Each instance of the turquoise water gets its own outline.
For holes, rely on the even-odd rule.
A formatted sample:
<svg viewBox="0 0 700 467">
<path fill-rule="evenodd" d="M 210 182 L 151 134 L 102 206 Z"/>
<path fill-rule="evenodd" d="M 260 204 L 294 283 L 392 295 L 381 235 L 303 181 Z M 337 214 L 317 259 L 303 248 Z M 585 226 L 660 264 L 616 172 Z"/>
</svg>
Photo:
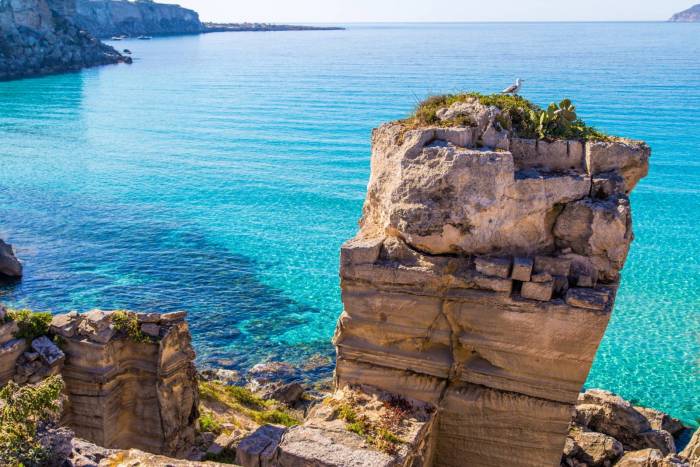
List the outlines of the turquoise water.
<svg viewBox="0 0 700 467">
<path fill-rule="evenodd" d="M 339 245 L 355 233 L 369 171 L 370 130 L 384 121 L 405 116 L 419 99 L 431 93 L 469 89 L 497 92 L 519 75 L 526 80 L 524 95 L 542 104 L 565 97 L 573 98 L 583 116 L 606 131 L 647 140 L 654 149 L 651 173 L 633 195 L 636 235 L 614 315 L 587 385 L 611 389 L 642 404 L 654 406 L 695 423 L 700 419 L 700 231 L 700 24 L 569 24 L 350 25 L 347 31 L 263 33 L 227 33 L 116 43 L 134 51 L 135 64 L 90 69 L 79 73 L 0 84 L 0 237 L 14 243 L 27 268 L 24 282 L 1 289 L 9 304 L 56 311 L 124 308 L 159 311 L 188 309 L 200 362 L 243 369 L 268 358 L 298 363 L 315 354 L 333 355 L 329 341 L 341 307 L 337 277 Z M 313 377 L 330 372 L 333 364 L 314 369 Z"/>
</svg>

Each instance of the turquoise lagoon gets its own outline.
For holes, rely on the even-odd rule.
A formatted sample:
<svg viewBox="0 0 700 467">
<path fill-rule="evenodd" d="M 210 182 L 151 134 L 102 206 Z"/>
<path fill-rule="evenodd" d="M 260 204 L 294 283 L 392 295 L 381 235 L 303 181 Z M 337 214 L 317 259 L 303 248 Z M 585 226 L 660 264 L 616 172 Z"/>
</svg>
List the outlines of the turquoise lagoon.
<svg viewBox="0 0 700 467">
<path fill-rule="evenodd" d="M 587 385 L 609 389 L 697 424 L 700 414 L 700 24 L 631 23 L 503 24 L 423 24 L 350 25 L 347 31 L 260 33 L 227 33 L 114 43 L 134 51 L 135 64 L 92 69 L 77 73 L 0 84 L 0 237 L 14 243 L 27 268 L 22 283 L 2 288 L 3 300 L 12 305 L 57 311 L 122 308 L 157 311 L 188 310 L 200 362 L 242 369 L 269 359 L 302 363 L 313 355 L 333 356 L 330 340 L 341 307 L 337 274 L 339 245 L 355 233 L 369 171 L 369 131 L 384 121 L 403 117 L 427 94 L 463 90 L 498 91 L 520 76 L 526 80 L 523 95 L 542 104 L 570 96 L 588 121 L 608 132 L 647 140 L 654 150 L 651 172 L 633 195 L 636 236 L 613 317 Z M 308 370 L 311 378 L 329 374 L 333 363 Z"/>
</svg>

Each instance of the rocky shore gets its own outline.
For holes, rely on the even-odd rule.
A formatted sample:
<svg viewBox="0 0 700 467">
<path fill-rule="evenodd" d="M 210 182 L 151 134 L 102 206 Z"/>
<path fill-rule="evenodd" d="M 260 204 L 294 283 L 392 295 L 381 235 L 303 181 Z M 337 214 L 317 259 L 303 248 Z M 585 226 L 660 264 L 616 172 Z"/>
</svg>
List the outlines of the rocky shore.
<svg viewBox="0 0 700 467">
<path fill-rule="evenodd" d="M 130 60 L 81 29 L 73 21 L 75 10 L 75 0 L 0 0 L 0 32 L 3 36 L 3 40 L 0 44 L 0 80 L 6 80 L 78 70 L 82 68 L 116 63 Z"/>
<path fill-rule="evenodd" d="M 697 4 L 688 9 L 678 13 L 674 14 L 669 20 L 671 22 L 700 22 L 700 4 Z"/>
</svg>

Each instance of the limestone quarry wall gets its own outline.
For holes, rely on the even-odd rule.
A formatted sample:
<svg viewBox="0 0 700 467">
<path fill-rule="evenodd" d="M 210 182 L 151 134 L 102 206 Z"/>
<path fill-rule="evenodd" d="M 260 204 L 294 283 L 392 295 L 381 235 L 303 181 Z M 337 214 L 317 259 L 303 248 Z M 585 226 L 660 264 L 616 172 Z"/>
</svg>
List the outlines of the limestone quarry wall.
<svg viewBox="0 0 700 467">
<path fill-rule="evenodd" d="M 366 384 L 438 406 L 434 466 L 558 466 L 573 409 L 611 315 L 620 276 L 633 236 L 628 194 L 647 172 L 650 149 L 643 143 L 619 140 L 604 142 L 557 141 L 551 142 L 517 139 L 487 123 L 481 127 L 408 129 L 398 122 L 374 130 L 370 180 L 359 233 L 342 247 L 340 272 L 344 308 L 334 338 L 337 349 L 336 385 Z"/>
</svg>

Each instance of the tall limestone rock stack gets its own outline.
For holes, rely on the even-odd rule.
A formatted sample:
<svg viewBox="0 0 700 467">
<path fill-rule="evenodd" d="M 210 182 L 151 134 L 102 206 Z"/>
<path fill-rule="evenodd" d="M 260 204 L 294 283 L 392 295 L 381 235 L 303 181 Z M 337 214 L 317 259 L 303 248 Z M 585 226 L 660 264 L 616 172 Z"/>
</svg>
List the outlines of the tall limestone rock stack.
<svg viewBox="0 0 700 467">
<path fill-rule="evenodd" d="M 614 139 L 595 141 L 518 139 L 501 111 L 472 99 L 438 110 L 437 126 L 410 126 L 403 122 L 386 124 L 373 132 L 370 180 L 359 233 L 342 247 L 341 266 L 343 309 L 336 332 L 337 359 L 336 382 L 338 386 L 365 384 L 438 406 L 438 418 L 434 434 L 434 466 L 553 466 L 559 463 L 573 409 L 610 317 L 620 276 L 633 237 L 629 193 L 647 172 L 650 150 L 644 143 Z"/>
<path fill-rule="evenodd" d="M 85 67 L 115 63 L 125 60 L 117 51 L 101 42 L 74 24 L 73 18 L 76 13 L 75 0 L 0 0 L 0 80 L 15 79 L 30 76 L 77 70 Z"/>
</svg>

